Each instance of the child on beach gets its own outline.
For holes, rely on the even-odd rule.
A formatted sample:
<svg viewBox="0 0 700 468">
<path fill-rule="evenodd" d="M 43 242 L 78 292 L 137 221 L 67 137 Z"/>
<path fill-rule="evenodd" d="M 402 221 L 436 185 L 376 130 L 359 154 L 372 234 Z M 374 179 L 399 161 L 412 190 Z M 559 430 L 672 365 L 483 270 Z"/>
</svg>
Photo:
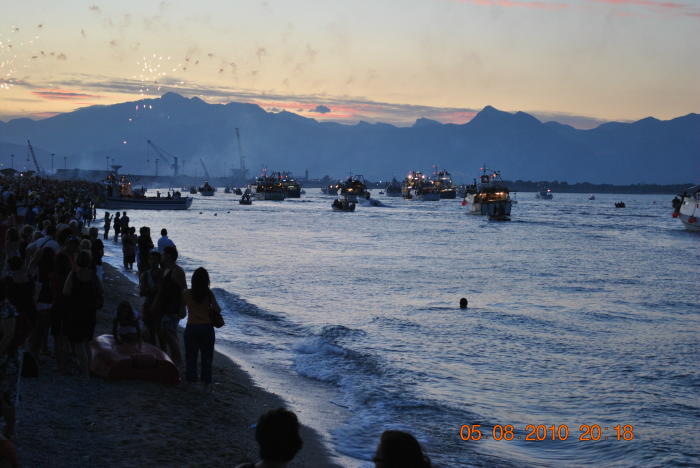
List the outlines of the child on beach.
<svg viewBox="0 0 700 468">
<path fill-rule="evenodd" d="M 142 343 L 141 331 L 141 327 L 137 316 L 131 305 L 128 301 L 123 301 L 119 303 L 113 322 L 113 335 L 115 340 L 118 344 L 127 343 Z"/>
</svg>

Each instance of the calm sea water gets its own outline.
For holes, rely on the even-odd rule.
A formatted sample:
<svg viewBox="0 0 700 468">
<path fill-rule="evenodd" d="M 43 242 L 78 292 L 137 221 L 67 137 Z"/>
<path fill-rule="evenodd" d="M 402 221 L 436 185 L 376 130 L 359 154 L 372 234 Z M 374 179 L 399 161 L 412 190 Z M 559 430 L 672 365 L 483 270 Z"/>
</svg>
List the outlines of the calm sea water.
<svg viewBox="0 0 700 468">
<path fill-rule="evenodd" d="M 367 466 L 382 430 L 396 427 L 415 433 L 438 466 L 646 466 L 691 465 L 700 463 L 700 315 L 700 236 L 684 231 L 679 220 L 672 219 L 669 195 L 598 195 L 594 202 L 583 194 L 556 194 L 553 201 L 537 201 L 532 193 L 520 193 L 509 224 L 467 215 L 458 201 L 420 202 L 378 197 L 387 207 L 358 207 L 355 213 L 333 213 L 330 208 L 331 199 L 310 188 L 302 199 L 239 206 L 236 197 L 218 192 L 214 198 L 198 198 L 187 212 L 129 212 L 133 226 L 150 225 L 154 233 L 166 226 L 180 250 L 185 270 L 206 266 L 228 323 L 216 338 L 275 377 L 276 390 L 302 406 L 306 395 L 321 387 L 327 403 L 341 411 L 337 420 L 320 411 L 315 423 L 349 466 Z M 568 426 L 568 440 L 526 440 L 528 425 Z M 460 436 L 461 425 L 480 424 L 486 440 L 464 441 Z M 581 425 L 599 425 L 602 433 L 599 441 L 579 441 Z M 492 440 L 492 427 L 514 425 L 514 441 Z M 617 440 L 615 426 L 633 425 L 634 440 Z M 469 298 L 469 310 L 458 309 L 459 297 Z M 614 201 L 625 200 L 627 209 L 615 209 Z"/>
</svg>

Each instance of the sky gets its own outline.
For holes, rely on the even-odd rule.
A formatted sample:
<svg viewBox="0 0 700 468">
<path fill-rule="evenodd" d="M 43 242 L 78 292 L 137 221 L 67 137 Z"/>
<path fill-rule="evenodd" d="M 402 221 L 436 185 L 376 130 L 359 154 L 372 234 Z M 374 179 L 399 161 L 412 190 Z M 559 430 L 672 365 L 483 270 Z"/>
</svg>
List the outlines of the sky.
<svg viewBox="0 0 700 468">
<path fill-rule="evenodd" d="M 362 120 L 410 126 L 419 117 L 464 124 L 487 104 L 502 110 L 530 112 L 542 121 L 555 120 L 588 129 L 608 120 L 630 121 L 652 116 L 665 120 L 700 110 L 700 0 L 318 0 L 78 1 L 0 0 L 0 121 L 20 117 L 43 118 L 91 105 L 104 105 L 161 95 L 168 90 L 214 103 L 253 102 L 270 111 L 285 110 L 316 119 L 352 123 Z"/>
</svg>

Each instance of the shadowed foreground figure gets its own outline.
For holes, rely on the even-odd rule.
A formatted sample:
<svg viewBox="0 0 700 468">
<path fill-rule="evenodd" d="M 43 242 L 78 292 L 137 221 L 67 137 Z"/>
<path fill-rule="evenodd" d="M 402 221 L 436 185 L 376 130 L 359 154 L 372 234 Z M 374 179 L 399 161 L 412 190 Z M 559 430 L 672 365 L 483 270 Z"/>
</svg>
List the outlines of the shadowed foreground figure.
<svg viewBox="0 0 700 468">
<path fill-rule="evenodd" d="M 303 445 L 299 432 L 300 426 L 296 415 L 292 412 L 283 408 L 279 408 L 265 413 L 259 418 L 256 429 L 256 440 L 259 446 L 261 462 L 255 463 L 247 463 L 239 465 L 235 468 L 284 468 L 292 461 Z"/>
<path fill-rule="evenodd" d="M 388 430 L 382 433 L 379 445 L 373 460 L 375 464 L 375 468 L 431 468 L 432 466 L 428 457 L 424 455 L 418 441 L 410 434 L 405 432 L 393 430 Z"/>
</svg>

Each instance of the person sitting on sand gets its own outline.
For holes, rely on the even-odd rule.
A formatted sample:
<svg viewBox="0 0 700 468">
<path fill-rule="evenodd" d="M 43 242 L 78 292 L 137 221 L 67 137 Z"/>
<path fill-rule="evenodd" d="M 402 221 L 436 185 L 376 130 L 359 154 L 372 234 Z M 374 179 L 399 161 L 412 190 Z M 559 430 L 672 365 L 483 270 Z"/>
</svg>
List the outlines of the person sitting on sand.
<svg viewBox="0 0 700 468">
<path fill-rule="evenodd" d="M 243 463 L 235 468 L 284 468 L 292 461 L 304 444 L 299 433 L 300 426 L 296 415 L 292 412 L 283 408 L 279 408 L 267 412 L 260 417 L 257 424 L 255 437 L 259 446 L 261 462 L 255 463 Z"/>
<path fill-rule="evenodd" d="M 118 306 L 113 323 L 113 337 L 118 344 L 127 343 L 141 343 L 141 328 L 138 318 L 131 305 L 128 301 L 121 301 Z"/>
<path fill-rule="evenodd" d="M 428 457 L 424 455 L 418 441 L 410 434 L 402 431 L 392 430 L 387 430 L 382 433 L 378 447 L 373 460 L 375 464 L 375 468 L 431 468 L 432 466 Z"/>
</svg>

